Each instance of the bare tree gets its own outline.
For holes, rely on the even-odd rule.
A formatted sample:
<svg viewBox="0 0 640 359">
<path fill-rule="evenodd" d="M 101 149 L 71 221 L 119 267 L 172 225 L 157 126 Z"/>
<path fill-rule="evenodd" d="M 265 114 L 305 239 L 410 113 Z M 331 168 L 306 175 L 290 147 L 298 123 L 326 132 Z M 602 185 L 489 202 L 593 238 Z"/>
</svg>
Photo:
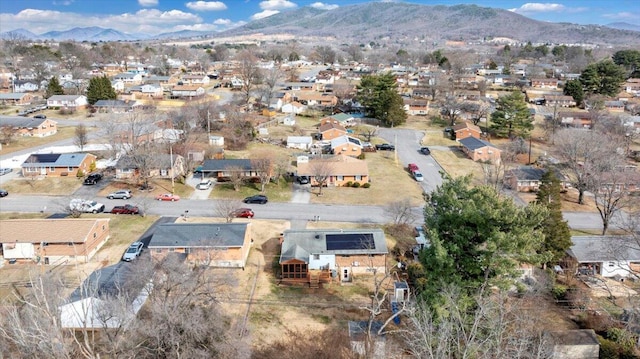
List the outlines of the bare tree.
<svg viewBox="0 0 640 359">
<path fill-rule="evenodd" d="M 253 159 L 251 160 L 252 168 L 256 172 L 261 184 L 261 193 L 264 193 L 265 187 L 271 179 L 273 175 L 273 162 L 271 159 L 275 156 L 269 151 L 262 153 L 259 158 Z"/>
<path fill-rule="evenodd" d="M 454 126 L 458 117 L 462 112 L 463 107 L 461 102 L 457 99 L 455 95 L 448 95 L 443 102 L 440 109 L 440 114 L 445 117 L 448 121 L 450 126 Z"/>
<path fill-rule="evenodd" d="M 333 174 L 334 169 L 333 163 L 330 159 L 322 158 L 318 158 L 311 161 L 309 168 L 315 181 L 319 188 L 318 196 L 322 196 L 322 189 L 326 184 L 329 179 Z"/>
<path fill-rule="evenodd" d="M 410 198 L 406 198 L 389 203 L 386 207 L 385 213 L 390 217 L 395 225 L 408 225 L 414 223 L 417 219 L 417 214 L 413 212 L 413 207 Z"/>
<path fill-rule="evenodd" d="M 283 72 L 279 65 L 274 64 L 274 66 L 264 72 L 264 76 L 262 84 L 262 88 L 263 98 L 267 107 L 270 105 L 272 99 L 274 94 L 274 90 L 279 81 L 283 78 Z"/>
<path fill-rule="evenodd" d="M 241 92 L 243 96 L 243 105 L 248 105 L 251 98 L 251 94 L 254 89 L 262 80 L 262 75 L 261 70 L 258 66 L 258 59 L 252 51 L 248 50 L 243 50 L 237 55 L 237 59 L 239 62 L 239 66 L 238 71 L 241 82 L 242 80 Z"/>
<path fill-rule="evenodd" d="M 242 202 L 236 200 L 226 199 L 219 199 L 221 200 L 216 200 L 215 205 L 215 214 L 219 217 L 225 218 L 226 223 L 231 223 L 236 216 L 235 215 L 240 208 L 242 208 Z"/>
<path fill-rule="evenodd" d="M 88 142 L 88 131 L 85 125 L 81 124 L 76 127 L 75 131 L 74 144 L 78 147 L 80 151 L 83 151 Z"/>
<path fill-rule="evenodd" d="M 610 224 L 615 215 L 630 204 L 631 199 L 628 186 L 638 182 L 639 175 L 635 172 L 635 168 L 631 169 L 626 169 L 620 155 L 613 154 L 610 163 L 618 163 L 620 166 L 608 166 L 608 170 L 604 171 L 588 176 L 588 187 L 593 194 L 595 205 L 600 215 L 603 224 L 602 235 L 606 235 Z M 615 161 L 617 156 L 618 161 Z"/>
<path fill-rule="evenodd" d="M 362 127 L 360 135 L 365 138 L 366 142 L 371 142 L 372 138 L 377 136 L 378 134 L 378 128 L 373 126 L 365 126 L 363 127 Z"/>
<path fill-rule="evenodd" d="M 239 167 L 234 166 L 225 168 L 225 172 L 228 176 L 230 183 L 232 184 L 235 191 L 240 191 L 241 186 L 244 184 L 247 179 L 246 169 Z"/>
<path fill-rule="evenodd" d="M 6 125 L 5 125 L 0 128 L 0 132 L 2 144 L 9 145 L 14 141 L 15 137 L 15 132 L 12 126 Z"/>
</svg>

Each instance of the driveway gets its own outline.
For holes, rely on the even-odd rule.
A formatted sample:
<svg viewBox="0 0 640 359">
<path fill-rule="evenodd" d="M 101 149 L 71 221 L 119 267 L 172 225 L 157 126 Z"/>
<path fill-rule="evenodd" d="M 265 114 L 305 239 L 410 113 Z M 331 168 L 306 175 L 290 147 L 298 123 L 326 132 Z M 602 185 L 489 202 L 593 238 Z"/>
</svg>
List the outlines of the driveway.
<svg viewBox="0 0 640 359">
<path fill-rule="evenodd" d="M 311 187 L 309 184 L 305 185 L 302 185 L 294 181 L 293 186 L 293 190 L 292 197 L 290 203 L 301 203 L 305 204 L 310 202 L 311 194 Z"/>
<path fill-rule="evenodd" d="M 212 181 L 213 185 L 207 190 L 201 190 L 196 188 L 197 184 L 201 182 L 202 178 L 197 176 L 189 175 L 186 180 L 186 184 L 194 188 L 194 192 L 192 194 L 189 199 L 192 200 L 208 200 L 211 192 L 215 186 L 215 182 Z"/>
</svg>

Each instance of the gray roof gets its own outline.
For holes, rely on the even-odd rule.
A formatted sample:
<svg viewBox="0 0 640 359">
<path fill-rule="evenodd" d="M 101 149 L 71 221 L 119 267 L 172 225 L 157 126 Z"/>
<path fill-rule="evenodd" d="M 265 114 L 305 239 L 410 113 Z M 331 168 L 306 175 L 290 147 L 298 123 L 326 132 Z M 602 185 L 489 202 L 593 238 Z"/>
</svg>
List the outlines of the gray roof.
<svg viewBox="0 0 640 359">
<path fill-rule="evenodd" d="M 148 248 L 162 248 L 207 247 L 211 248 L 216 247 L 242 247 L 248 227 L 248 223 L 193 223 L 179 224 L 172 223 L 168 224 L 163 224 L 158 226 L 149 243 Z"/>
<path fill-rule="evenodd" d="M 11 126 L 15 128 L 34 128 L 40 126 L 44 122 L 48 119 L 35 118 L 31 117 L 14 117 L 0 116 L 0 126 Z"/>
<path fill-rule="evenodd" d="M 325 229 L 323 230 L 286 230 L 284 233 L 284 240 L 281 249 L 280 263 L 293 259 L 297 259 L 308 263 L 310 254 L 318 254 L 354 255 L 363 254 L 387 254 L 388 251 L 384 234 L 381 229 L 363 229 L 357 230 Z M 357 240 L 362 237 L 362 241 Z M 341 246 L 341 244 L 346 244 L 346 246 Z"/>
<path fill-rule="evenodd" d="M 21 166 L 26 168 L 31 167 L 78 167 L 89 154 L 85 153 L 67 153 L 63 154 L 49 153 L 44 154 L 33 154 L 29 156 Z"/>
<path fill-rule="evenodd" d="M 640 245 L 630 237 L 624 236 L 573 236 L 571 239 L 573 244 L 568 251 L 569 255 L 573 257 L 580 263 L 589 263 L 609 261 L 640 261 Z"/>
<path fill-rule="evenodd" d="M 307 143 L 311 144 L 312 142 L 312 137 L 310 136 L 288 136 L 287 139 L 287 143 Z"/>
<path fill-rule="evenodd" d="M 173 156 L 173 160 L 174 164 L 180 156 L 175 154 L 172 156 L 170 154 L 155 154 L 151 155 L 129 156 L 130 155 L 123 156 L 119 159 L 114 168 L 121 169 L 133 169 L 141 167 L 147 167 L 147 169 L 168 168 L 172 168 L 171 160 Z"/>
<path fill-rule="evenodd" d="M 229 159 L 217 160 L 205 160 L 202 166 L 202 172 L 212 172 L 223 171 L 227 170 L 231 168 L 241 168 L 245 171 L 250 171 L 253 167 L 250 159 Z"/>
<path fill-rule="evenodd" d="M 50 97 L 49 96 L 48 101 L 74 101 L 79 98 L 86 97 L 82 95 L 54 95 Z"/>
<path fill-rule="evenodd" d="M 26 93 L 0 93 L 0 100 L 19 100 L 23 98 L 23 97 L 27 95 Z"/>
<path fill-rule="evenodd" d="M 509 171 L 510 174 L 515 175 L 518 180 L 540 180 L 546 171 L 545 169 L 529 166 L 522 166 L 515 169 Z"/>
<path fill-rule="evenodd" d="M 132 105 L 122 100 L 98 100 L 94 105 L 94 107 L 107 107 L 126 108 L 130 108 L 133 106 Z"/>
<path fill-rule="evenodd" d="M 350 136 L 344 135 L 331 139 L 331 147 L 333 148 L 346 144 L 351 143 L 356 146 L 361 147 L 363 147 L 361 141 L 358 139 Z"/>
<path fill-rule="evenodd" d="M 470 150 L 474 151 L 474 150 L 489 146 L 493 148 L 498 148 L 497 147 L 490 143 L 486 141 L 478 139 L 474 137 L 469 137 L 459 140 L 459 142 L 465 147 Z"/>
</svg>

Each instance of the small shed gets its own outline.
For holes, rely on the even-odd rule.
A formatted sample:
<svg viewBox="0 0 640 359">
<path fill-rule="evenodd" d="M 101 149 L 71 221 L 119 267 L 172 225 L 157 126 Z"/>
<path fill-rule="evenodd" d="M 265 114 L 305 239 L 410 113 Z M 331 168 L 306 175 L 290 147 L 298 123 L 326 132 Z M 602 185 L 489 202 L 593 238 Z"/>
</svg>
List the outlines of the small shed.
<svg viewBox="0 0 640 359">
<path fill-rule="evenodd" d="M 311 136 L 288 136 L 287 139 L 287 148 L 293 148 L 305 150 L 309 150 L 311 148 L 312 142 L 313 141 Z"/>
<path fill-rule="evenodd" d="M 378 334 L 383 325 L 383 323 L 379 321 L 373 321 L 370 326 L 368 321 L 349 321 L 348 324 L 349 335 L 352 351 L 361 356 L 374 359 L 386 359 L 386 339 L 384 334 Z"/>
<path fill-rule="evenodd" d="M 282 119 L 282 123 L 287 126 L 293 126 L 297 123 L 296 122 L 295 118 L 291 116 L 287 116 Z"/>
<path fill-rule="evenodd" d="M 224 138 L 223 136 L 211 135 L 209 137 L 209 144 L 215 146 L 223 147 L 224 145 Z"/>
</svg>

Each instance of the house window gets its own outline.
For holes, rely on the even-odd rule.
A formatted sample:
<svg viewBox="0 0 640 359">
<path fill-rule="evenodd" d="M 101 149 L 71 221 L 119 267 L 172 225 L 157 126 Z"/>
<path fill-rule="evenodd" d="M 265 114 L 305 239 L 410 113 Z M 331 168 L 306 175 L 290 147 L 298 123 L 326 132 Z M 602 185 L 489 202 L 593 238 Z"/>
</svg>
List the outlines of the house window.
<svg viewBox="0 0 640 359">
<path fill-rule="evenodd" d="M 73 170 L 73 167 L 69 166 L 68 167 L 67 171 L 70 172 L 74 171 Z"/>
<path fill-rule="evenodd" d="M 94 239 L 97 238 L 97 232 L 96 234 L 94 231 L 93 236 Z"/>
<path fill-rule="evenodd" d="M 337 176 L 337 181 L 343 181 L 344 180 L 344 176 Z"/>
<path fill-rule="evenodd" d="M 162 251 L 162 249 L 158 248 L 156 249 L 155 250 L 156 253 L 161 253 Z"/>
<path fill-rule="evenodd" d="M 106 229 L 105 225 L 102 225 L 102 230 L 105 230 Z"/>
<path fill-rule="evenodd" d="M 608 266 L 610 267 L 614 267 L 615 266 L 614 262 L 608 262 Z"/>
<path fill-rule="evenodd" d="M 314 254 L 313 257 L 314 260 L 319 260 L 320 258 L 319 254 Z"/>
<path fill-rule="evenodd" d="M 54 167 L 50 167 L 49 170 L 51 172 L 55 172 L 55 168 Z"/>
<path fill-rule="evenodd" d="M 360 181 L 362 180 L 362 176 L 360 175 L 356 175 L 355 178 L 356 181 Z"/>
</svg>

